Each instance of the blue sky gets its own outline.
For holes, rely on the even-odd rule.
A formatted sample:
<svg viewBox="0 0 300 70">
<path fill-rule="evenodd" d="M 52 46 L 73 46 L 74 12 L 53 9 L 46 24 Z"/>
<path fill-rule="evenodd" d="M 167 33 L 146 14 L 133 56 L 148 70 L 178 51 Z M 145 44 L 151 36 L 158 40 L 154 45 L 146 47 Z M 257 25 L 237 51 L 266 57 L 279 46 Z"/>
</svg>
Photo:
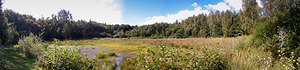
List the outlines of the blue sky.
<svg viewBox="0 0 300 70">
<path fill-rule="evenodd" d="M 156 22 L 164 22 L 171 23 L 177 20 L 181 21 L 182 20 L 194 15 L 203 14 L 209 14 L 209 10 L 215 10 L 226 11 L 224 10 L 238 11 L 242 6 L 242 0 L 5 0 L 3 7 L 5 9 L 11 9 L 22 14 L 28 14 L 33 16 L 37 18 L 45 17 L 49 17 L 53 14 L 55 14 L 60 10 L 64 9 L 69 10 L 72 14 L 74 20 L 91 20 L 103 23 L 112 24 L 122 24 L 139 25 L 143 25 L 152 24 Z M 261 7 L 260 1 L 261 0 L 257 0 L 257 1 Z"/>
<path fill-rule="evenodd" d="M 193 3 L 197 3 L 200 6 L 204 7 L 204 5 L 211 4 L 218 4 L 216 3 L 223 1 L 221 0 L 124 0 L 123 3 L 123 8 L 122 10 L 124 14 L 123 15 L 125 24 L 126 23 L 139 24 L 145 22 L 147 17 L 156 16 L 165 16 L 168 14 L 176 14 L 178 11 L 183 10 L 193 10 L 194 8 L 195 7 L 191 6 Z"/>
</svg>

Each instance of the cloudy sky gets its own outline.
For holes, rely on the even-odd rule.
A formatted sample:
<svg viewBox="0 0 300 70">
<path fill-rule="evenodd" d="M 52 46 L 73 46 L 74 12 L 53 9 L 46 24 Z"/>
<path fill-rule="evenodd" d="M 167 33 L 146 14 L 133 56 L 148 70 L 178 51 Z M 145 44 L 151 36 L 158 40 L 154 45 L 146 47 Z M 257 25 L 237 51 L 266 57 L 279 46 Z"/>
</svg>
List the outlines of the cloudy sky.
<svg viewBox="0 0 300 70">
<path fill-rule="evenodd" d="M 70 11 L 73 15 L 73 19 L 78 20 L 91 20 L 104 23 L 111 24 L 122 24 L 139 25 L 143 25 L 152 24 L 156 22 L 165 22 L 172 23 L 178 20 L 182 20 L 194 15 L 197 15 L 202 13 L 209 14 L 210 10 L 216 11 L 214 10 L 227 11 L 225 10 L 238 11 L 242 8 L 242 0 L 4 0 L 3 9 L 11 9 L 19 13 L 31 15 L 37 18 L 45 17 L 49 17 L 53 14 L 55 14 L 60 10 L 65 9 Z M 257 1 L 261 7 L 261 1 L 257 0 Z"/>
</svg>

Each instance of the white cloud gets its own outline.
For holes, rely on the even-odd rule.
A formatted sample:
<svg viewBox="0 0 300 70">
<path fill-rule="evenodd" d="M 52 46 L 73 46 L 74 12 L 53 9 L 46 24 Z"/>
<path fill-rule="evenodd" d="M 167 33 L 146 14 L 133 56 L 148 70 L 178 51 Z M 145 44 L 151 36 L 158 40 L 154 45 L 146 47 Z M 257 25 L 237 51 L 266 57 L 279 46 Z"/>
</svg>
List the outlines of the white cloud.
<svg viewBox="0 0 300 70">
<path fill-rule="evenodd" d="M 3 7 L 9 9 L 11 9 L 17 12 L 24 14 L 29 14 L 35 17 L 39 18 L 43 16 L 44 17 L 49 17 L 53 14 L 57 14 L 58 11 L 64 9 L 69 10 L 72 14 L 74 19 L 77 20 L 81 19 L 86 20 L 93 20 L 99 22 L 107 23 L 112 24 L 117 24 L 122 23 L 122 14 L 120 4 L 115 0 L 5 0 L 4 3 Z"/>
<path fill-rule="evenodd" d="M 213 5 L 209 4 L 204 6 L 210 9 L 222 11 L 230 10 L 230 5 L 229 7 L 226 3 L 222 2 L 220 2 L 216 5 Z"/>
<path fill-rule="evenodd" d="M 242 10 L 242 0 L 224 0 L 226 4 L 227 2 L 229 5 L 229 6 L 233 7 L 234 10 L 239 11 L 241 8 Z"/>
<path fill-rule="evenodd" d="M 236 11 L 240 11 L 238 10 L 242 9 L 242 0 L 224 0 L 224 2 L 229 4 L 229 6 L 234 7 L 232 8 Z M 259 7 L 262 7 L 262 3 L 261 0 L 256 0 L 256 2 L 257 2 Z"/>
<path fill-rule="evenodd" d="M 255 1 L 259 4 L 257 5 L 262 8 L 262 4 L 261 0 L 257 0 Z"/>
<path fill-rule="evenodd" d="M 191 5 L 194 7 L 197 7 L 198 5 L 199 4 L 195 2 Z"/>
<path fill-rule="evenodd" d="M 176 21 L 176 20 L 180 21 L 194 15 L 203 14 L 201 13 L 205 14 L 209 14 L 209 11 L 208 10 L 204 10 L 200 7 L 197 7 L 192 10 L 184 10 L 177 12 L 179 13 L 173 14 L 169 14 L 166 16 L 159 16 L 147 17 L 146 20 L 142 25 L 153 24 L 156 22 L 163 22 L 172 23 Z"/>
<path fill-rule="evenodd" d="M 152 24 L 153 24 L 157 22 L 163 22 L 172 23 L 176 21 L 177 20 L 179 20 L 180 21 L 185 19 L 191 16 L 196 15 L 203 13 L 205 14 L 209 14 L 209 11 L 206 9 L 202 9 L 196 2 L 191 5 L 191 6 L 195 7 L 194 10 L 184 10 L 177 12 L 179 13 L 173 14 L 169 14 L 166 16 L 159 16 L 147 17 L 145 22 L 141 25 Z M 220 2 L 215 5 L 210 4 L 203 6 L 209 9 L 217 10 L 222 11 L 231 10 L 231 8 L 232 7 L 233 9 L 232 10 L 239 11 L 241 8 L 242 10 L 242 0 L 224 0 L 224 2 Z M 261 0 L 256 0 L 258 4 L 259 7 L 262 7 L 262 3 Z"/>
</svg>

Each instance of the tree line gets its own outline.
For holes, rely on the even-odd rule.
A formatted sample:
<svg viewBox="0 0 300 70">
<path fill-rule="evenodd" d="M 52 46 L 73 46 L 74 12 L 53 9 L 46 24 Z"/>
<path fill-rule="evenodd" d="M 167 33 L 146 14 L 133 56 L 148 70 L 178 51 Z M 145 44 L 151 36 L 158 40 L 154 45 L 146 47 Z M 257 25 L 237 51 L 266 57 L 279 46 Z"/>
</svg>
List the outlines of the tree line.
<svg viewBox="0 0 300 70">
<path fill-rule="evenodd" d="M 234 37 L 244 35 L 249 35 L 253 36 L 251 44 L 255 46 L 261 47 L 271 52 L 273 57 L 280 60 L 282 55 L 294 59 L 298 59 L 293 57 L 300 57 L 300 0 L 261 0 L 263 7 L 259 7 L 256 0 L 243 0 L 243 4 L 242 8 L 239 12 L 229 11 L 230 10 L 224 11 L 213 11 L 209 14 L 201 14 L 193 16 L 181 21 L 177 21 L 173 23 L 158 23 L 147 25 L 140 26 L 120 25 L 111 25 L 104 23 L 98 23 L 94 21 L 90 21 L 80 20 L 77 21 L 73 20 L 72 15 L 69 11 L 65 10 L 58 11 L 58 14 L 54 14 L 50 17 L 37 19 L 29 15 L 17 13 L 11 10 L 2 10 L 2 0 L 0 0 L 0 42 L 0 46 L 9 44 L 13 44 L 17 42 L 20 37 L 27 36 L 31 33 L 40 36 L 44 40 L 52 40 L 53 38 L 62 39 L 82 39 L 100 37 L 125 37 L 168 38 L 175 38 L 198 37 Z M 295 66 L 297 62 L 293 62 Z"/>
<path fill-rule="evenodd" d="M 171 24 L 167 23 L 157 23 L 149 25 L 146 25 L 134 28 L 131 32 L 131 36 L 136 37 L 142 37 L 161 38 L 167 37 L 176 38 L 197 37 L 232 37 L 239 36 L 243 34 L 247 34 L 250 33 L 246 30 L 242 29 L 242 25 L 243 26 L 239 16 L 241 14 L 233 12 L 232 12 L 228 10 L 224 12 L 221 12 L 217 10 L 216 12 L 212 12 L 208 15 L 204 14 L 200 14 L 196 16 L 188 17 L 187 19 L 183 20 L 180 22 L 177 21 Z"/>
<path fill-rule="evenodd" d="M 43 40 L 52 40 L 53 38 L 62 39 L 78 39 L 111 37 L 126 37 L 167 38 L 176 38 L 199 37 L 234 37 L 244 35 L 253 35 L 257 37 L 265 36 L 270 37 L 276 34 L 278 27 L 282 27 L 292 31 L 297 35 L 294 36 L 299 36 L 299 5 L 299 0 L 288 0 L 284 1 L 278 0 L 262 0 L 263 7 L 259 7 L 256 0 L 243 0 L 243 4 L 242 9 L 238 12 L 232 11 L 226 10 L 228 11 L 211 11 L 210 14 L 202 14 L 191 16 L 186 19 L 181 21 L 177 21 L 173 23 L 164 23 L 164 22 L 147 25 L 140 26 L 120 25 L 111 25 L 104 23 L 98 23 L 94 21 L 90 21 L 80 20 L 77 21 L 73 20 L 72 15 L 68 10 L 62 10 L 55 14 L 50 17 L 37 19 L 29 15 L 24 14 L 20 14 L 11 10 L 4 10 L 0 15 L 1 25 L 1 44 L 16 43 L 19 38 L 23 36 L 27 36 L 31 33 L 41 36 Z M 265 33 L 261 31 L 264 29 L 269 29 L 270 32 Z M 261 28 L 265 26 L 267 28 Z"/>
<path fill-rule="evenodd" d="M 82 20 L 74 21 L 70 12 L 66 10 L 62 10 L 57 13 L 59 14 L 54 14 L 50 17 L 37 19 L 29 15 L 24 14 L 20 14 L 11 10 L 5 10 L 1 13 L 3 21 L 2 26 L 1 32 L 7 32 L 5 33 L 0 33 L 3 34 L 7 34 L 1 36 L 3 40 L 2 44 L 15 43 L 17 42 L 20 37 L 27 36 L 31 33 L 32 33 L 39 36 L 44 40 L 52 40 L 53 38 L 60 39 L 85 39 L 99 37 L 126 37 L 124 33 L 134 28 L 136 26 L 124 25 L 126 24 L 117 25 L 119 24 L 114 25 L 110 25 L 105 23 L 100 23 L 93 21 L 88 21 Z"/>
</svg>

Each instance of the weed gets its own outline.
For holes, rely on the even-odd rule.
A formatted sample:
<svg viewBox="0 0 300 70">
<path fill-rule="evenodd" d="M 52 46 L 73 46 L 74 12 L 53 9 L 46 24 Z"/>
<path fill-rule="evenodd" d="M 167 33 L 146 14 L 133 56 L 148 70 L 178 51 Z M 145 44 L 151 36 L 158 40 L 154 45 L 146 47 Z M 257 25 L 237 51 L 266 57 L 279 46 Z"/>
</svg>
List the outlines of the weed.
<svg viewBox="0 0 300 70">
<path fill-rule="evenodd" d="M 116 52 L 112 51 L 111 51 L 106 54 L 109 56 L 116 56 Z"/>
<path fill-rule="evenodd" d="M 38 65 L 35 64 L 35 59 L 31 59 L 27 57 L 21 52 L 16 49 L 20 46 L 14 45 L 10 45 L 2 47 L 0 49 L 3 49 L 0 52 L 2 52 L 2 57 L 1 55 L 0 60 L 2 60 L 3 60 L 1 65 L 1 61 L 0 62 L 0 70 L 3 70 L 1 69 L 6 70 L 37 70 L 39 69 Z"/>
<path fill-rule="evenodd" d="M 92 46 L 92 49 L 95 49 L 95 46 Z"/>
<path fill-rule="evenodd" d="M 39 56 L 39 54 L 40 56 L 45 47 L 44 46 L 42 43 L 42 40 L 38 37 L 34 35 L 31 33 L 30 32 L 30 36 L 21 38 L 18 43 L 20 47 L 26 56 L 30 58 L 35 58 Z"/>
<path fill-rule="evenodd" d="M 100 51 L 96 53 L 96 57 L 100 59 L 105 58 L 108 56 L 106 52 L 104 51 Z"/>
<path fill-rule="evenodd" d="M 120 64 L 119 68 L 117 69 L 120 70 L 142 70 L 143 69 L 141 65 L 141 62 L 137 61 L 139 60 L 139 57 L 133 56 L 129 57 L 125 57 Z"/>
<path fill-rule="evenodd" d="M 42 56 L 40 56 L 38 62 L 37 60 L 38 65 L 44 69 L 48 69 L 61 70 L 61 69 L 66 70 L 72 69 L 77 70 L 84 69 L 82 70 L 88 69 L 92 69 L 90 68 L 94 65 L 92 64 L 94 61 L 88 59 L 87 56 L 84 55 L 79 53 L 78 48 L 70 47 L 50 47 L 46 49 L 48 50 L 46 51 L 44 51 Z"/>
<path fill-rule="evenodd" d="M 191 49 L 177 48 L 169 47 L 165 45 L 162 45 L 157 48 L 159 49 L 148 49 L 147 51 L 140 54 L 140 59 L 142 63 L 142 66 L 147 69 L 165 69 L 163 70 L 170 69 L 193 69 L 225 69 L 226 67 L 222 58 L 221 57 L 215 50 L 211 49 L 203 50 L 202 53 L 199 53 L 195 50 Z"/>
<path fill-rule="evenodd" d="M 101 60 L 98 60 L 94 65 L 93 70 L 111 70 L 115 69 L 116 65 L 116 61 L 114 57 L 108 57 L 110 58 L 105 58 Z"/>
</svg>

